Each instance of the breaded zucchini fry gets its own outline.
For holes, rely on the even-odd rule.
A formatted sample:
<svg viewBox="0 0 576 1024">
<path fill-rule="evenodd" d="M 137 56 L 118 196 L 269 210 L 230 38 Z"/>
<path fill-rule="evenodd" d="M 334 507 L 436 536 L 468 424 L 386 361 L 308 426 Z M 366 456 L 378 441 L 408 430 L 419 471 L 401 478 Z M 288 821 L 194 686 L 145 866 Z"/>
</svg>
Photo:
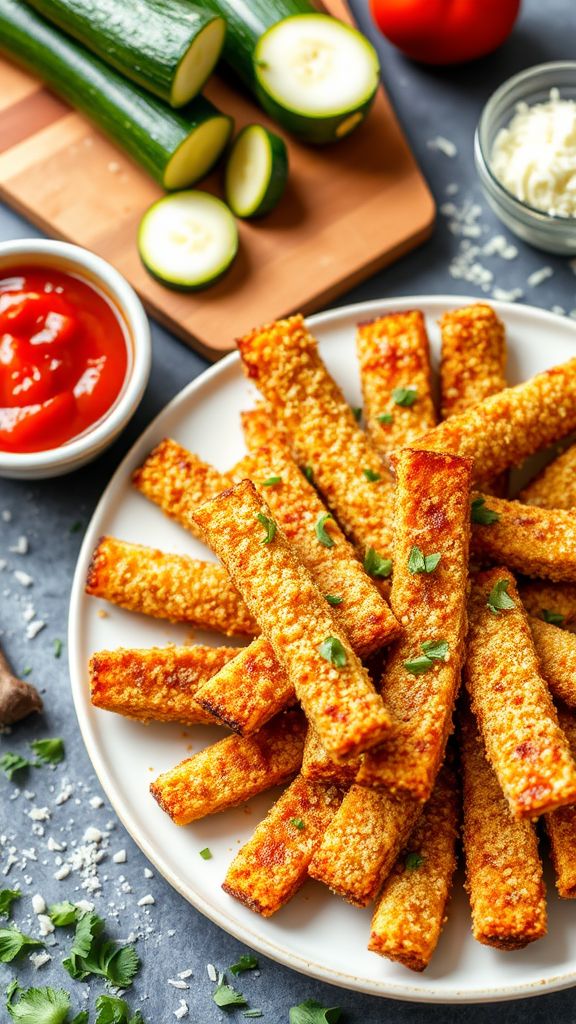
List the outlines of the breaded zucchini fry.
<svg viewBox="0 0 576 1024">
<path fill-rule="evenodd" d="M 346 789 L 354 782 L 360 763 L 355 759 L 346 763 L 337 763 L 329 756 L 321 743 L 314 727 L 309 723 L 306 736 L 301 773 L 306 778 L 312 781 L 330 783 Z"/>
<path fill-rule="evenodd" d="M 531 818 L 576 801 L 576 766 L 571 756 L 566 739 L 559 726 L 556 712 L 547 687 L 541 675 L 527 617 L 520 600 L 513 577 L 506 569 L 496 568 L 477 576 L 472 586 L 469 607 L 469 630 L 464 678 L 483 739 L 488 759 L 494 769 L 512 812 L 517 818 Z"/>
<path fill-rule="evenodd" d="M 272 787 L 282 783 L 298 772 L 301 764 L 305 731 L 305 719 L 299 711 L 290 711 L 278 716 L 255 735 L 250 737 L 228 736 L 180 763 L 157 778 L 150 786 L 150 791 L 162 809 L 180 826 L 208 815 L 231 808 Z"/>
<path fill-rule="evenodd" d="M 410 310 L 386 315 L 357 326 L 356 343 L 364 403 L 364 414 L 369 434 L 376 448 L 386 455 L 394 449 L 409 446 L 411 442 L 435 426 L 437 420 L 432 395 L 431 371 L 429 342 L 422 313 L 418 310 Z"/>
<path fill-rule="evenodd" d="M 466 602 L 468 567 L 470 461 L 450 455 L 404 449 L 396 459 L 397 485 L 395 552 L 395 567 L 392 589 L 392 606 L 405 630 L 404 636 L 392 645 L 385 667 L 382 683 L 382 695 L 396 722 L 395 727 L 379 748 L 373 750 L 362 759 L 358 783 L 388 788 L 393 792 L 407 792 L 424 803 L 430 796 L 452 726 L 452 712 L 460 680 L 466 633 Z M 425 655 L 431 648 L 432 658 Z"/>
<path fill-rule="evenodd" d="M 87 576 L 86 593 L 106 600 L 126 609 L 151 616 L 213 629 L 228 635 L 254 635 L 258 633 L 257 626 L 226 572 L 221 566 L 119 540 L 108 536 L 101 539 L 93 554 Z"/>
<path fill-rule="evenodd" d="M 496 776 L 486 758 L 481 738 L 471 715 L 466 714 L 461 721 L 460 744 L 463 771 L 464 807 L 463 839 L 466 865 L 466 885 L 472 909 L 472 929 L 475 940 L 502 950 L 521 949 L 529 943 L 545 936 L 547 929 L 545 890 L 535 828 L 532 822 L 513 818 Z"/>
<path fill-rule="evenodd" d="M 335 618 L 347 632 L 351 645 L 359 656 L 364 657 L 389 643 L 400 631 L 399 625 L 387 604 L 359 562 L 352 547 L 312 486 L 305 478 L 284 446 L 275 443 L 260 448 L 242 460 L 230 473 L 234 480 L 250 479 L 269 507 L 275 520 L 323 595 L 328 595 Z"/>
<path fill-rule="evenodd" d="M 315 850 L 341 802 L 342 795 L 336 787 L 308 781 L 299 775 L 285 791 L 256 829 L 251 839 L 240 849 L 229 868 L 222 888 L 249 908 L 265 917 L 270 917 L 288 902 L 306 881 L 308 865 Z"/>
<path fill-rule="evenodd" d="M 530 454 L 558 440 L 576 428 L 576 358 L 537 375 L 525 382 L 506 389 L 485 399 L 470 409 L 443 422 L 416 442 L 413 446 L 425 450 L 443 451 L 472 458 L 474 462 L 474 481 L 479 482 L 492 479 L 506 469 L 519 463 Z"/>
<path fill-rule="evenodd" d="M 540 663 L 541 671 L 553 697 L 562 701 L 570 707 L 576 708 L 576 636 L 569 632 L 537 618 L 529 617 L 529 623 L 536 652 Z"/>
<path fill-rule="evenodd" d="M 308 717 L 313 722 L 328 753 L 337 760 L 350 758 L 380 741 L 391 727 L 390 716 L 343 631 L 336 622 L 329 605 L 297 558 L 251 482 L 246 480 L 200 507 L 192 516 L 203 530 L 206 541 L 223 562 L 289 677 Z"/>
<path fill-rule="evenodd" d="M 576 630 L 576 585 L 563 583 L 550 584 L 540 581 L 533 581 L 522 579 L 518 585 L 520 595 L 525 608 L 530 615 L 548 621 L 552 621 L 565 629 Z"/>
<path fill-rule="evenodd" d="M 278 661 L 267 638 L 259 637 L 241 651 L 216 674 L 206 679 L 196 692 L 196 701 L 211 717 L 215 717 L 240 735 L 249 735 L 255 732 L 278 713 L 296 702 L 294 687 Z"/>
<path fill-rule="evenodd" d="M 182 646 L 176 647 L 171 645 L 163 648 L 101 650 L 92 655 L 89 664 L 89 676 L 92 705 L 139 720 L 167 721 L 189 723 L 214 723 L 214 718 L 195 699 L 199 687 L 238 655 L 238 649 L 225 647 L 215 648 L 199 645 Z"/>
<path fill-rule="evenodd" d="M 160 507 L 165 514 L 193 532 L 196 526 L 190 519 L 189 513 L 196 507 L 230 486 L 232 482 L 229 478 L 171 439 L 164 439 L 154 449 L 142 465 L 132 474 L 132 483 L 146 497 Z"/>
<path fill-rule="evenodd" d="M 486 398 L 506 388 L 505 368 L 506 362 L 505 327 L 491 307 L 482 302 L 470 306 L 450 311 L 444 314 L 440 321 L 442 340 L 442 352 L 440 370 L 441 400 L 441 415 L 443 419 L 463 413 Z"/>
<path fill-rule="evenodd" d="M 383 558 L 390 558 L 392 543 L 393 482 L 380 457 L 358 424 L 340 389 L 329 374 L 318 353 L 317 345 L 300 315 L 255 330 L 237 342 L 246 374 L 257 386 L 271 407 L 274 417 L 289 434 L 291 447 L 299 464 L 310 468 L 316 485 L 344 531 L 363 555 L 366 549 L 373 548 Z"/>
<path fill-rule="evenodd" d="M 531 505 L 552 509 L 563 509 L 567 510 L 576 507 L 576 445 L 572 445 L 547 465 L 528 485 L 519 495 L 521 501 Z"/>
<path fill-rule="evenodd" d="M 531 507 L 516 501 L 510 501 L 492 496 L 473 494 L 473 501 L 483 500 L 483 509 L 488 509 L 498 515 L 499 520 L 488 524 L 474 522 L 471 543 L 473 554 L 481 561 L 506 565 L 510 568 L 530 576 L 542 577 L 556 581 L 576 582 L 576 517 L 569 511 Z"/>
<path fill-rule="evenodd" d="M 445 913 L 456 865 L 456 844 L 460 804 L 458 788 L 453 768 L 445 764 L 440 772 L 430 799 L 427 803 L 390 875 L 386 881 L 372 920 L 369 949 L 414 971 L 423 971 L 428 965 L 439 940 L 441 931 L 446 919 Z"/>
<path fill-rule="evenodd" d="M 550 850 L 556 877 L 556 887 L 559 895 L 563 898 L 572 899 L 576 898 L 576 805 L 559 808 L 544 818 L 550 844 Z M 576 757 L 576 718 L 573 711 L 560 708 L 559 715 L 560 724 L 569 742 L 573 756 Z"/>
<path fill-rule="evenodd" d="M 379 792 L 354 784 L 344 797 L 309 865 L 309 874 L 349 902 L 360 907 L 368 906 L 376 897 L 421 812 L 421 805 L 407 796 L 397 798 L 386 791 Z"/>
<path fill-rule="evenodd" d="M 246 446 L 250 452 L 269 444 L 280 443 L 290 448 L 289 436 L 272 417 L 270 410 L 262 400 L 252 409 L 244 411 L 240 414 L 242 429 Z"/>
</svg>

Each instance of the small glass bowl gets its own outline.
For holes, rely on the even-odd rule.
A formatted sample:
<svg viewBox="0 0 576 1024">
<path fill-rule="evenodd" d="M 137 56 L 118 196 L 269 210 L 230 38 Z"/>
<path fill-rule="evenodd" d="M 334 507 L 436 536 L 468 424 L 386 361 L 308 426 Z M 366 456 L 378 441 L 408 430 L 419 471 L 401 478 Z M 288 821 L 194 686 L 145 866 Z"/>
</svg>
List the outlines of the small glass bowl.
<svg viewBox="0 0 576 1024">
<path fill-rule="evenodd" d="M 502 185 L 491 170 L 491 154 L 495 138 L 500 129 L 507 126 L 513 118 L 518 102 L 524 102 L 530 106 L 549 100 L 550 89 L 557 88 L 562 99 L 576 100 L 576 61 L 561 61 L 537 65 L 522 72 L 505 81 L 493 94 L 485 105 L 476 130 L 474 144 L 475 162 L 485 196 L 490 206 L 505 225 L 516 235 L 541 250 L 562 255 L 576 256 L 576 217 L 568 218 L 550 215 L 519 200 Z"/>
</svg>

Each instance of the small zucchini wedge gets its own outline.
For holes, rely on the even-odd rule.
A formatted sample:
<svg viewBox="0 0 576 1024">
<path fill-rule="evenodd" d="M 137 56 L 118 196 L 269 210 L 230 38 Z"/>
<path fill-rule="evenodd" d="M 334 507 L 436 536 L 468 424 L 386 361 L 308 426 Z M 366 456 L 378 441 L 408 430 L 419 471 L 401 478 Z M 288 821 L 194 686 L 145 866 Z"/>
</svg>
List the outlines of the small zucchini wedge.
<svg viewBox="0 0 576 1024">
<path fill-rule="evenodd" d="M 225 190 L 226 202 L 234 214 L 241 218 L 251 218 L 263 216 L 271 211 L 278 203 L 285 189 L 288 175 L 288 157 L 286 145 L 280 137 L 259 124 L 250 124 L 242 129 L 232 144 L 225 171 Z"/>
</svg>

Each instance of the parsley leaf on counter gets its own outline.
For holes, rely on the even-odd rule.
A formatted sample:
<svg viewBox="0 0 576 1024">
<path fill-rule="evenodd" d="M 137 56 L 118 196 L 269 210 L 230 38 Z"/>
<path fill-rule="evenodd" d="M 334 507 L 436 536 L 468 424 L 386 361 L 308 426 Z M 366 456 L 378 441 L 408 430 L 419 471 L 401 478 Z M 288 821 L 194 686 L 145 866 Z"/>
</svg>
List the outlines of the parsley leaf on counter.
<svg viewBox="0 0 576 1024">
<path fill-rule="evenodd" d="M 377 553 L 374 548 L 369 547 L 366 552 L 363 564 L 364 569 L 369 576 L 380 578 L 387 578 L 392 573 L 392 560 L 384 558 Z"/>
<path fill-rule="evenodd" d="M 487 606 L 494 615 L 498 615 L 501 611 L 510 610 L 515 608 L 515 603 L 511 597 L 507 593 L 509 584 L 509 580 L 503 579 L 498 581 L 491 590 L 487 600 Z"/>
<path fill-rule="evenodd" d="M 31 748 L 42 763 L 57 765 L 64 759 L 65 755 L 64 744 L 62 738 L 48 738 L 35 740 L 30 743 Z"/>
<path fill-rule="evenodd" d="M 7 989 L 7 1009 L 12 1019 L 20 1024 L 67 1024 L 70 1005 L 70 995 L 65 990 L 46 987 L 22 989 L 15 979 Z M 84 1024 L 88 1019 L 87 1011 L 83 1012 L 75 1017 L 71 1024 Z M 19 997 L 16 1003 L 13 998 L 17 993 Z"/>
<path fill-rule="evenodd" d="M 48 914 L 54 925 L 58 927 L 75 924 L 82 912 L 72 903 L 68 901 L 63 901 L 54 904 L 49 907 Z"/>
<path fill-rule="evenodd" d="M 219 973 L 217 987 L 213 994 L 213 1000 L 217 1006 L 221 1007 L 236 1006 L 246 1006 L 247 1002 L 244 996 L 226 983 L 225 974 Z"/>
<path fill-rule="evenodd" d="M 315 530 L 316 536 L 322 545 L 328 548 L 334 547 L 335 543 L 333 539 L 326 531 L 325 526 L 326 522 L 334 519 L 330 513 L 324 513 L 319 516 L 315 525 Z"/>
<path fill-rule="evenodd" d="M 18 754 L 7 752 L 0 759 L 0 768 L 6 775 L 11 782 L 15 773 L 31 766 L 32 762 Z"/>
<path fill-rule="evenodd" d="M 95 1024 L 144 1024 L 143 1018 L 139 1010 L 132 1014 L 129 1006 L 124 999 L 107 995 L 100 995 L 96 1000 L 95 1006 L 97 1013 Z"/>
<path fill-rule="evenodd" d="M 64 967 L 74 980 L 83 980 L 92 974 L 101 976 L 117 987 L 126 988 L 130 986 L 140 966 L 140 961 L 133 946 L 119 946 L 114 942 L 103 937 L 104 920 L 94 913 L 83 913 L 77 921 L 72 947 L 68 956 L 63 962 Z"/>
<path fill-rule="evenodd" d="M 473 500 L 471 504 L 471 522 L 482 525 L 490 525 L 500 520 L 500 514 L 492 510 L 486 506 L 484 498 L 478 497 Z"/>
<path fill-rule="evenodd" d="M 337 1024 L 341 1017 L 342 1011 L 339 1007 L 327 1008 L 322 1007 L 316 1000 L 308 1000 L 295 1007 L 292 1007 L 289 1012 L 289 1024 Z"/>
<path fill-rule="evenodd" d="M 0 917 L 9 917 L 10 915 L 12 903 L 21 898 L 22 893 L 18 890 L 6 889 L 2 889 L 0 892 Z"/>
<path fill-rule="evenodd" d="M 231 972 L 236 976 L 245 971 L 255 969 L 258 967 L 258 961 L 253 954 L 242 954 L 236 963 L 229 968 Z"/>
<path fill-rule="evenodd" d="M 39 947 L 45 945 L 41 941 L 33 938 L 22 933 L 15 928 L 0 928 L 0 962 L 7 963 L 13 960 L 24 950 L 31 947 Z"/>
</svg>

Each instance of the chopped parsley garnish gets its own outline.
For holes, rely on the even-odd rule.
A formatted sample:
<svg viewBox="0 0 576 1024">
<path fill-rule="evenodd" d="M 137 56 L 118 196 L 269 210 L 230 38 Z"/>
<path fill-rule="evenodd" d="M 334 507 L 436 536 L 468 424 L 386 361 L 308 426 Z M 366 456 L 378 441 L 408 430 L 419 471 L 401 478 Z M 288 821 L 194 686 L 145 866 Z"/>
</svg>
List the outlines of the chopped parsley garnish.
<svg viewBox="0 0 576 1024">
<path fill-rule="evenodd" d="M 205 860 L 210 860 L 213 856 L 211 850 L 207 847 L 202 849 L 199 853 L 200 857 Z"/>
<path fill-rule="evenodd" d="M 382 478 L 381 474 L 375 471 L 370 468 L 364 468 L 363 473 L 365 477 L 368 482 L 379 482 Z"/>
<path fill-rule="evenodd" d="M 98 1015 L 94 1024 L 144 1024 L 143 1018 L 140 1011 L 138 1010 L 133 1015 L 128 1004 L 124 999 L 103 994 L 96 999 L 95 1007 Z"/>
<path fill-rule="evenodd" d="M 340 1007 L 325 1008 L 315 1000 L 307 1000 L 297 1006 L 290 1008 L 289 1015 L 289 1024 L 337 1024 L 341 1017 L 342 1011 Z"/>
<path fill-rule="evenodd" d="M 72 946 L 69 955 L 63 962 L 63 966 L 74 980 L 84 980 L 90 975 L 100 975 L 116 987 L 125 988 L 130 986 L 140 966 L 140 961 L 133 946 L 118 946 L 117 943 L 104 937 L 104 920 L 93 913 L 83 913 L 78 917 Z"/>
<path fill-rule="evenodd" d="M 315 525 L 315 533 L 317 538 L 321 544 L 328 548 L 334 547 L 335 543 L 333 539 L 326 531 L 325 526 L 326 522 L 334 519 L 330 513 L 324 513 L 319 516 Z"/>
<path fill-rule="evenodd" d="M 344 667 L 347 662 L 347 657 L 345 649 L 339 639 L 335 637 L 329 636 L 319 646 L 319 652 L 322 658 L 329 662 L 338 668 Z"/>
<path fill-rule="evenodd" d="M 0 962 L 7 963 L 13 960 L 24 950 L 31 947 L 37 947 L 45 945 L 41 941 L 33 938 L 22 933 L 16 928 L 0 928 Z"/>
<path fill-rule="evenodd" d="M 420 853 L 414 852 L 409 852 L 406 857 L 405 862 L 405 868 L 410 871 L 417 870 L 423 864 L 424 858 Z"/>
<path fill-rule="evenodd" d="M 11 909 L 13 903 L 21 898 L 21 894 L 20 890 L 2 889 L 0 892 L 0 917 L 10 917 Z"/>
<path fill-rule="evenodd" d="M 272 487 L 282 482 L 282 477 L 274 475 L 263 481 L 262 486 L 267 487 Z"/>
<path fill-rule="evenodd" d="M 362 415 L 362 407 L 351 407 L 354 418 L 358 424 L 360 422 Z"/>
<path fill-rule="evenodd" d="M 325 597 L 326 601 L 332 606 L 337 606 L 341 604 L 343 600 L 342 596 L 330 594 L 326 594 Z"/>
<path fill-rule="evenodd" d="M 22 677 L 26 677 L 30 675 L 32 672 L 32 668 L 31 666 L 27 666 L 22 670 L 21 675 Z"/>
<path fill-rule="evenodd" d="M 562 614 L 553 610 L 547 609 L 542 609 L 542 617 L 545 622 L 558 626 L 562 626 L 565 621 L 565 616 Z"/>
<path fill-rule="evenodd" d="M 247 1002 L 244 996 L 226 983 L 225 974 L 219 973 L 217 987 L 213 994 L 213 1000 L 217 1006 L 221 1007 L 236 1006 L 246 1006 Z"/>
<path fill-rule="evenodd" d="M 422 654 L 413 659 L 404 662 L 404 666 L 408 672 L 414 675 L 418 675 L 426 673 L 433 667 L 434 661 L 446 661 L 450 647 L 446 641 L 440 641 L 428 641 L 420 645 Z"/>
<path fill-rule="evenodd" d="M 236 976 L 245 971 L 259 968 L 258 967 L 258 959 L 252 954 L 241 954 L 238 961 L 229 968 L 231 972 Z"/>
<path fill-rule="evenodd" d="M 312 467 L 308 466 L 303 466 L 301 469 L 303 474 L 309 483 L 312 484 L 314 483 L 314 479 Z"/>
<path fill-rule="evenodd" d="M 30 743 L 30 747 L 42 763 L 55 765 L 60 763 L 64 759 L 65 755 L 64 744 L 62 738 L 48 738 L 35 740 Z"/>
<path fill-rule="evenodd" d="M 54 638 L 53 644 L 54 656 L 57 660 L 61 657 L 63 646 L 62 640 L 59 638 Z"/>
<path fill-rule="evenodd" d="M 27 759 L 18 754 L 7 752 L 0 759 L 0 768 L 6 775 L 11 782 L 12 782 L 14 774 L 31 766 L 31 762 Z"/>
<path fill-rule="evenodd" d="M 371 547 L 366 550 L 363 566 L 368 575 L 379 578 L 386 578 L 392 573 L 392 561 L 381 556 Z"/>
<path fill-rule="evenodd" d="M 300 818 L 292 818 L 289 823 L 300 831 L 304 830 L 305 826 L 304 821 Z"/>
<path fill-rule="evenodd" d="M 437 567 L 441 559 L 441 554 L 436 553 L 425 556 L 419 547 L 413 546 L 410 552 L 408 562 L 408 569 L 413 574 L 418 574 L 422 573 L 429 574 L 433 572 Z"/>
<path fill-rule="evenodd" d="M 75 924 L 78 919 L 81 915 L 82 911 L 69 901 L 63 901 L 54 904 L 49 907 L 48 914 L 53 923 L 57 927 L 63 927 Z"/>
<path fill-rule="evenodd" d="M 501 611 L 510 610 L 515 608 L 515 603 L 512 598 L 508 595 L 509 579 L 500 579 L 494 586 L 488 595 L 487 606 L 493 614 L 498 615 Z"/>
<path fill-rule="evenodd" d="M 392 398 L 395 404 L 402 407 L 411 407 L 416 402 L 418 395 L 417 389 L 414 387 L 397 387 L 392 392 Z"/>
<path fill-rule="evenodd" d="M 487 507 L 483 497 L 474 498 L 471 504 L 471 519 L 472 523 L 483 525 L 490 525 L 500 520 L 500 514 Z"/>
<path fill-rule="evenodd" d="M 65 1024 L 69 1021 L 70 995 L 65 990 L 46 987 L 22 989 L 15 979 L 6 990 L 7 1001 L 6 1005 L 11 1018 L 21 1024 Z M 87 1011 L 82 1011 L 69 1024 L 85 1024 L 88 1019 Z M 14 1001 L 16 994 L 18 999 Z"/>
<path fill-rule="evenodd" d="M 387 425 L 391 424 L 393 421 L 393 413 L 384 413 L 377 416 L 377 420 L 380 424 Z"/>
<path fill-rule="evenodd" d="M 257 516 L 258 521 L 265 527 L 265 536 L 262 542 L 264 544 L 270 543 L 275 537 L 277 529 L 276 523 L 269 517 L 262 513 L 258 513 Z"/>
</svg>

